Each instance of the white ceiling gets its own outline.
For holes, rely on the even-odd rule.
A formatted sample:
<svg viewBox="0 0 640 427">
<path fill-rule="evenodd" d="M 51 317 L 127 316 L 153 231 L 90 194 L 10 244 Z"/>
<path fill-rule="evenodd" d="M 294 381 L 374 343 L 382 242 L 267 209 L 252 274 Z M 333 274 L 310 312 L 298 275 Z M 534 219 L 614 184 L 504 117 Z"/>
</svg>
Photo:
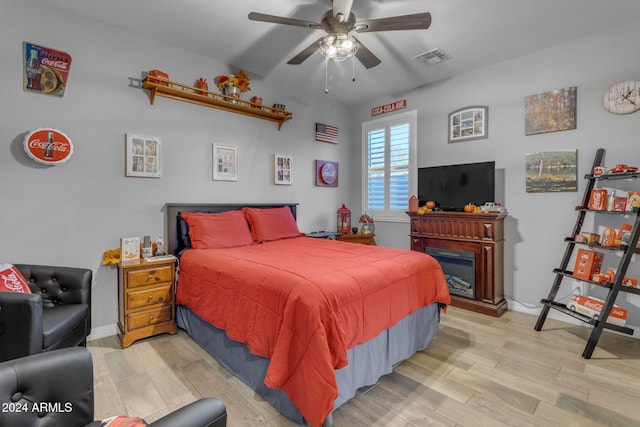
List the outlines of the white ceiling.
<svg viewBox="0 0 640 427">
<path fill-rule="evenodd" d="M 352 81 L 352 62 L 329 63 L 329 93 L 324 96 L 325 72 L 323 56 L 315 53 L 301 65 L 287 65 L 287 61 L 322 35 L 323 31 L 247 20 L 250 11 L 316 22 L 320 22 L 323 13 L 331 7 L 330 0 L 234 0 L 230 1 L 208 0 L 39 0 L 99 21 L 208 57 L 229 65 L 229 69 L 219 73 L 241 69 L 248 71 L 255 80 L 264 77 L 289 83 L 294 90 L 308 90 L 313 95 L 330 97 L 332 101 L 353 104 L 387 95 L 393 97 L 468 71 L 513 58 L 640 19 L 640 0 L 355 0 L 352 8 L 357 20 L 372 19 L 423 12 L 431 12 L 432 22 L 430 29 L 357 34 L 358 39 L 383 61 L 377 67 L 367 70 L 359 62 L 355 63 L 356 82 Z M 453 57 L 449 61 L 429 66 L 417 61 L 412 57 L 438 47 Z"/>
</svg>

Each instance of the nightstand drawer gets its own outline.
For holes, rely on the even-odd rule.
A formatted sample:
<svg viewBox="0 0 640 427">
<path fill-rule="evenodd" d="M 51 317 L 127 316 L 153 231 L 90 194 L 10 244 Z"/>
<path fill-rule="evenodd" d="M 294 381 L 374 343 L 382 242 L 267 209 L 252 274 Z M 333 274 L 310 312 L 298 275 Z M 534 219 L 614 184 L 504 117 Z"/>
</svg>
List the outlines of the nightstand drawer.
<svg viewBox="0 0 640 427">
<path fill-rule="evenodd" d="M 150 285 L 163 282 L 170 282 L 172 278 L 173 265 L 168 266 L 162 266 L 154 268 L 146 268 L 131 270 L 126 271 L 127 278 L 127 286 L 130 288 L 134 287 Z"/>
<path fill-rule="evenodd" d="M 164 303 L 169 303 L 173 300 L 172 290 L 172 286 L 169 284 L 165 286 L 149 289 L 127 292 L 127 309 L 132 309 Z"/>
<path fill-rule="evenodd" d="M 368 245 L 376 245 L 374 237 L 376 236 L 372 233 L 367 234 L 343 234 L 337 237 L 338 240 L 347 242 L 363 244 Z"/>
<path fill-rule="evenodd" d="M 148 310 L 129 315 L 127 319 L 128 330 L 132 330 L 164 322 L 173 320 L 172 305 L 168 305 L 156 309 Z"/>
</svg>

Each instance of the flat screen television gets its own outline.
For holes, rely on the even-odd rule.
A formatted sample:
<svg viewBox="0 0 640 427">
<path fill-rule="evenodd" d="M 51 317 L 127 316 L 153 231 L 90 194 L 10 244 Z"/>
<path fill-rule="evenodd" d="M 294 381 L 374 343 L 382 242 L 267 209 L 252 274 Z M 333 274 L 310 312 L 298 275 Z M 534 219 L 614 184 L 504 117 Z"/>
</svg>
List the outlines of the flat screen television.
<svg viewBox="0 0 640 427">
<path fill-rule="evenodd" d="M 421 206 L 428 201 L 434 201 L 439 209 L 450 211 L 462 211 L 465 205 L 469 203 L 477 205 L 482 205 L 487 202 L 495 201 L 495 161 L 472 163 L 418 168 L 418 198 Z"/>
</svg>

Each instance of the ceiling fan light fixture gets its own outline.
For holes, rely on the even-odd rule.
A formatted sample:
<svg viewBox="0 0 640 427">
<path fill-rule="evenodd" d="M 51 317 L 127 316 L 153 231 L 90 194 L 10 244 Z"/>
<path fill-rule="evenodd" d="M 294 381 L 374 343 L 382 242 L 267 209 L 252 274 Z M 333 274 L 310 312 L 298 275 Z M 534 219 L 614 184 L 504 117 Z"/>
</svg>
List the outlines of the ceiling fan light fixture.
<svg viewBox="0 0 640 427">
<path fill-rule="evenodd" d="M 355 38 L 345 33 L 331 33 L 320 40 L 319 47 L 319 52 L 330 60 L 337 61 L 343 61 L 352 57 L 357 51 L 359 46 Z"/>
</svg>

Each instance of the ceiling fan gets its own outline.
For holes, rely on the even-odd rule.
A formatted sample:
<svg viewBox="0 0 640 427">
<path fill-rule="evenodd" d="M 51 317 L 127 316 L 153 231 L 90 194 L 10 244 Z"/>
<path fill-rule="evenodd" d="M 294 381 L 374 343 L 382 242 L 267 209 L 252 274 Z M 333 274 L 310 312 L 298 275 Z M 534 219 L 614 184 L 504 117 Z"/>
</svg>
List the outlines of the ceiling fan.
<svg viewBox="0 0 640 427">
<path fill-rule="evenodd" d="M 332 0 L 333 7 L 324 14 L 320 23 L 311 22 L 292 18 L 276 16 L 254 12 L 249 13 L 248 18 L 252 20 L 324 30 L 327 34 L 314 42 L 287 62 L 289 64 L 300 64 L 317 51 L 334 61 L 341 61 L 355 56 L 367 69 L 372 68 L 380 64 L 381 60 L 377 57 L 358 40 L 349 33 L 353 31 L 358 33 L 401 30 L 428 29 L 431 23 L 431 14 L 427 12 L 407 15 L 360 21 L 356 21 L 355 15 L 350 11 L 354 0 Z"/>
</svg>

